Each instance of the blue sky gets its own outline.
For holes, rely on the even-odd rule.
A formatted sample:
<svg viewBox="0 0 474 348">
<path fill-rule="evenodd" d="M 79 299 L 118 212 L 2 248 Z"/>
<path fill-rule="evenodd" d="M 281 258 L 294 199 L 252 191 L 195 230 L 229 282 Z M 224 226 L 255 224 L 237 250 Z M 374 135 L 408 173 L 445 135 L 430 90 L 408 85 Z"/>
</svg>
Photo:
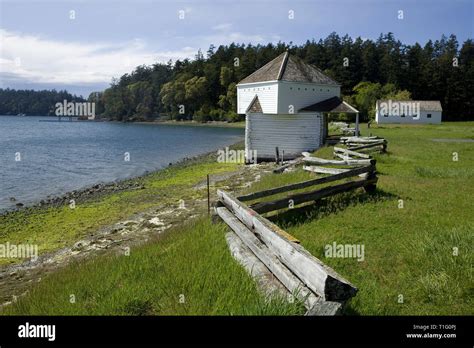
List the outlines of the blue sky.
<svg viewBox="0 0 474 348">
<path fill-rule="evenodd" d="M 455 34 L 460 43 L 474 36 L 474 0 L 331 0 L 320 1 L 302 0 L 284 1 L 276 0 L 210 1 L 102 0 L 74 0 L 68 1 L 48 0 L 0 0 L 0 86 L 14 88 L 65 88 L 74 93 L 86 95 L 90 92 L 106 88 L 112 79 L 132 70 L 137 65 L 188 57 L 192 58 L 199 48 L 205 53 L 211 43 L 216 46 L 232 42 L 260 44 L 279 41 L 301 43 L 313 38 L 319 40 L 334 31 L 341 35 L 348 34 L 353 37 L 376 39 L 381 33 L 393 32 L 396 38 L 405 43 L 426 43 L 429 39 L 436 40 L 443 34 Z M 398 10 L 403 10 L 404 19 L 398 19 Z M 294 11 L 294 19 L 289 19 L 289 10 Z M 184 11 L 184 19 L 179 19 L 180 11 Z M 72 10 L 75 18 L 71 19 Z"/>
</svg>

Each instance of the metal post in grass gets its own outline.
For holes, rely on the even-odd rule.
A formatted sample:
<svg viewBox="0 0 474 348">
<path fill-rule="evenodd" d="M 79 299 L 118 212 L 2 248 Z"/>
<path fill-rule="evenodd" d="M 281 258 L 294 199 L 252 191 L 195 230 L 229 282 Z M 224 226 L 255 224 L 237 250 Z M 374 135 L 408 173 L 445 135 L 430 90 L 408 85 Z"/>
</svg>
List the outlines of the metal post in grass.
<svg viewBox="0 0 474 348">
<path fill-rule="evenodd" d="M 210 183 L 209 174 L 207 174 L 207 199 L 208 211 L 208 215 L 210 215 Z"/>
</svg>

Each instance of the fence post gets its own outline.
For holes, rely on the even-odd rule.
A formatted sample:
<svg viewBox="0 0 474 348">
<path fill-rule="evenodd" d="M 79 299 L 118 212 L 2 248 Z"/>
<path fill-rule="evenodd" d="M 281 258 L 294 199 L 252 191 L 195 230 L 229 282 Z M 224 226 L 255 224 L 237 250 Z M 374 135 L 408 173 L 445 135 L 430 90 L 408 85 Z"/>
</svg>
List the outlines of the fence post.
<svg viewBox="0 0 474 348">
<path fill-rule="evenodd" d="M 209 174 L 207 174 L 207 199 L 208 211 L 208 215 L 210 215 L 210 183 Z"/>
</svg>

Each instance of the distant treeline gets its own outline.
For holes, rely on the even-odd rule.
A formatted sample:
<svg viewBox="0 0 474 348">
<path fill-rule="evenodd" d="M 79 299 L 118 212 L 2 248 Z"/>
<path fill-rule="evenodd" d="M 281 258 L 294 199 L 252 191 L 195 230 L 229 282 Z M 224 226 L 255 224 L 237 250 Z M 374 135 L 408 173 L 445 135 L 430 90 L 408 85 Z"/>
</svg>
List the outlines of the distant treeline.
<svg viewBox="0 0 474 348">
<path fill-rule="evenodd" d="M 199 51 L 194 60 L 179 60 L 174 63 L 139 66 L 132 73 L 123 75 L 102 93 L 90 97 L 99 101 L 105 116 L 119 120 L 151 118 L 166 114 L 174 118 L 192 118 L 199 121 L 214 120 L 234 120 L 238 118 L 236 114 L 236 83 L 286 50 L 323 70 L 342 85 L 342 93 L 362 109 L 364 117 L 371 113 L 363 96 L 378 97 L 366 92 L 382 90 L 386 84 L 391 91 L 407 91 L 412 99 L 432 99 L 442 101 L 444 120 L 459 120 L 474 119 L 474 45 L 472 40 L 468 40 L 460 47 L 454 34 L 448 38 L 444 36 L 434 42 L 428 41 L 423 47 L 418 44 L 404 45 L 390 33 L 381 36 L 375 41 L 346 36 L 341 37 L 332 32 L 325 40 L 309 41 L 301 45 L 286 44 L 248 45 L 231 44 L 227 46 L 210 47 L 205 56 Z M 357 85 L 361 82 L 379 83 L 380 88 L 366 88 L 372 84 Z M 180 105 L 184 106 L 184 114 L 179 113 Z M 364 95 L 356 95 L 362 91 Z"/>
<path fill-rule="evenodd" d="M 111 119 L 125 121 L 166 117 L 176 119 L 193 119 L 198 121 L 219 120 L 235 121 L 242 117 L 236 114 L 236 83 L 256 70 L 286 50 L 315 65 L 341 84 L 343 97 L 359 108 L 363 118 L 372 117 L 376 98 L 391 96 L 408 99 L 440 100 L 443 107 L 443 120 L 474 120 L 474 43 L 472 39 L 466 40 L 460 48 L 455 35 L 427 42 L 423 47 L 419 44 L 406 45 L 395 39 L 392 33 L 382 35 L 376 40 L 353 39 L 347 35 L 342 38 L 333 32 L 327 38 L 298 45 L 284 43 L 261 45 L 232 44 L 218 47 L 211 45 L 205 56 L 200 50 L 193 60 L 185 59 L 165 64 L 157 63 L 150 66 L 139 66 L 132 72 L 112 81 L 111 86 L 104 91 L 92 93 L 87 100 L 96 102 L 96 114 Z"/>
<path fill-rule="evenodd" d="M 39 91 L 29 90 L 0 89 L 0 115 L 15 115 L 19 114 L 34 115 L 54 115 L 55 111 L 55 104 L 58 102 L 63 102 L 64 100 L 73 101 L 84 102 L 84 99 L 71 94 L 64 90 L 59 91 L 53 90 L 43 90 Z"/>
</svg>

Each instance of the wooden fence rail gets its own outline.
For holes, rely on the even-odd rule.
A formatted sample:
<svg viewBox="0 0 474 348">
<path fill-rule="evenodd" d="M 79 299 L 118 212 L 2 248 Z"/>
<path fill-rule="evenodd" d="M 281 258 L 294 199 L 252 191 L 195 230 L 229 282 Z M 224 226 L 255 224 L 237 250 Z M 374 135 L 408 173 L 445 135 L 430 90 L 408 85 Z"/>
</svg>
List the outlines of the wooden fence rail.
<svg viewBox="0 0 474 348">
<path fill-rule="evenodd" d="M 229 193 L 218 189 L 217 193 L 221 203 L 244 225 L 251 231 L 275 254 L 278 259 L 312 291 L 324 300 L 331 301 L 345 301 L 356 294 L 357 290 L 352 284 L 340 276 L 332 269 L 313 256 L 299 244 L 293 243 L 275 231 L 272 223 L 238 200 Z M 221 209 L 221 214 L 224 215 Z"/>
<path fill-rule="evenodd" d="M 364 165 L 375 164 L 375 160 L 371 159 L 349 159 L 333 160 L 329 160 L 316 157 L 305 157 L 304 156 L 303 161 L 309 163 L 313 163 L 323 165 Z"/>
<path fill-rule="evenodd" d="M 241 201 L 248 201 L 256 199 L 270 196 L 289 191 L 296 190 L 312 186 L 331 182 L 365 173 L 371 172 L 375 171 L 375 165 L 369 165 L 367 166 L 351 169 L 347 169 L 342 172 L 329 176 L 310 180 L 265 190 L 244 195 L 237 197 Z"/>
<path fill-rule="evenodd" d="M 261 214 L 283 209 L 289 209 L 298 205 L 319 200 L 340 193 L 363 187 L 367 191 L 374 191 L 377 180 L 375 162 L 370 155 L 359 153 L 351 149 L 335 147 L 333 153 L 345 157 L 341 160 L 329 160 L 311 157 L 309 153 L 302 153 L 303 157 L 288 164 L 293 165 L 303 162 L 322 164 L 341 165 L 356 164 L 351 168 L 333 168 L 314 166 L 304 166 L 304 170 L 331 175 L 305 181 L 272 188 L 235 197 L 231 193 L 221 190 L 217 191 L 218 200 L 216 213 L 230 228 L 234 249 L 239 248 L 239 258 L 246 254 L 253 260 L 242 264 L 248 268 L 250 262 L 258 262 L 260 274 L 267 269 L 283 287 L 302 301 L 307 309 L 306 315 L 334 315 L 340 312 L 344 303 L 357 293 L 357 288 L 298 244 L 298 240 L 261 215 Z M 305 192 L 290 193 L 294 191 L 334 182 L 354 177 L 351 181 L 341 182 Z M 285 197 L 266 201 L 254 201 L 282 193 L 287 193 Z M 249 206 L 245 202 L 255 202 Z M 355 159 L 348 156 L 359 157 Z M 235 246 L 240 242 L 241 246 Z"/>
<path fill-rule="evenodd" d="M 301 193 L 290 195 L 282 199 L 266 202 L 260 202 L 250 206 L 258 213 L 265 213 L 290 207 L 290 204 L 294 206 L 305 203 L 318 200 L 336 194 L 356 189 L 362 187 L 367 187 L 366 191 L 371 191 L 377 181 L 377 177 L 367 177 L 369 178 L 344 183 L 319 189 L 314 191 Z"/>
</svg>

